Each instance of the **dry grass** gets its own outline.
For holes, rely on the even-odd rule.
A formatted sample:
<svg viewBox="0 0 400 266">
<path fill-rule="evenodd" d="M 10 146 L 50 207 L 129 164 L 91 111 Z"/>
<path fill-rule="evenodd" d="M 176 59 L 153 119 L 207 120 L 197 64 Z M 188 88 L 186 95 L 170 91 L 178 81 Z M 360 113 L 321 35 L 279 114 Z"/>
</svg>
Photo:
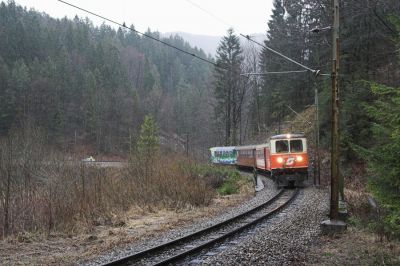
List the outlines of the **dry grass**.
<svg viewBox="0 0 400 266">
<path fill-rule="evenodd" d="M 92 231 L 93 227 L 98 225 L 123 224 L 124 213 L 133 208 L 140 208 L 147 212 L 162 208 L 177 209 L 208 205 L 216 194 L 215 190 L 208 185 L 196 171 L 195 165 L 176 157 L 172 158 L 166 158 L 156 157 L 152 162 L 150 171 L 144 175 L 143 165 L 133 162 L 139 162 L 133 158 L 127 168 L 119 169 L 106 169 L 87 166 L 78 161 L 69 161 L 66 157 L 50 151 L 45 145 L 43 135 L 34 129 L 11 134 L 9 138 L 0 141 L 0 237 L 15 236 L 27 232 L 36 232 L 49 234 L 54 231 L 72 234 Z"/>
<path fill-rule="evenodd" d="M 397 241 L 380 241 L 376 235 L 369 232 L 352 227 L 350 227 L 346 233 L 335 237 L 320 237 L 319 239 L 310 250 L 307 256 L 307 265 L 400 265 L 400 243 Z"/>
<path fill-rule="evenodd" d="M 252 194 L 241 194 L 218 197 L 214 198 L 209 206 L 169 210 L 160 208 L 151 211 L 143 209 L 137 206 L 131 208 L 127 211 L 115 216 L 105 225 L 95 226 L 90 232 L 74 235 L 53 232 L 47 236 L 41 234 L 29 233 L 20 234 L 19 237 L 10 237 L 0 245 L 0 260 L 3 264 L 10 265 L 60 265 L 85 264 L 85 260 L 96 259 L 99 255 L 112 249 L 122 248 L 126 245 L 131 245 L 137 241 L 153 237 L 173 228 L 180 228 L 186 224 L 195 222 L 206 217 L 214 216 L 218 214 L 227 211 L 225 210 L 242 202 L 252 195 Z"/>
<path fill-rule="evenodd" d="M 131 183 L 130 190 L 131 195 L 135 198 L 135 202 L 140 205 L 147 205 L 151 207 L 182 208 L 190 206 L 201 206 L 208 205 L 216 193 L 207 183 L 203 178 L 196 170 L 196 164 L 192 163 L 181 157 L 167 156 L 163 157 L 159 156 L 155 156 L 151 161 L 151 165 L 147 174 L 143 173 L 143 168 L 140 164 L 140 159 L 136 158 L 132 158 L 125 173 Z"/>
</svg>

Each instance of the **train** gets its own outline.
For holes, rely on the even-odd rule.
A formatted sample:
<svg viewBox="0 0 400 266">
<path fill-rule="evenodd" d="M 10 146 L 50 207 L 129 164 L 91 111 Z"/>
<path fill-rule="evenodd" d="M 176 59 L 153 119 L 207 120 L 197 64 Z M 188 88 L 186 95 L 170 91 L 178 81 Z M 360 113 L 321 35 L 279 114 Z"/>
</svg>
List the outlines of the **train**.
<svg viewBox="0 0 400 266">
<path fill-rule="evenodd" d="M 214 147 L 210 148 L 211 156 L 211 162 L 215 164 L 224 164 L 235 165 L 239 168 L 251 168 L 260 171 L 266 172 L 274 180 L 278 187 L 304 187 L 306 179 L 308 181 L 309 158 L 307 150 L 307 140 L 304 134 L 280 134 L 271 136 L 267 142 L 262 144 L 256 145 L 221 147 Z"/>
</svg>

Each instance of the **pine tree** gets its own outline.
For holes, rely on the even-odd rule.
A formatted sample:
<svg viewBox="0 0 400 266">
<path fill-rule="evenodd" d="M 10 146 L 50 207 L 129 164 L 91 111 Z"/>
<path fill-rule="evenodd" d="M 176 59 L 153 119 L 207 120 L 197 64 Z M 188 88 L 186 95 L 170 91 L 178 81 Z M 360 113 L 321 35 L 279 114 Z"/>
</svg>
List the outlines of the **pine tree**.
<svg viewBox="0 0 400 266">
<path fill-rule="evenodd" d="M 7 65 L 3 59 L 0 54 L 0 121 L 1 119 L 0 128 L 0 134 L 8 133 L 7 132 L 11 126 L 12 122 L 12 107 L 13 99 L 12 94 L 8 85 L 9 83 L 9 70 Z"/>
<path fill-rule="evenodd" d="M 245 94 L 245 90 L 241 83 L 240 73 L 243 60 L 239 38 L 234 33 L 233 29 L 229 29 L 227 36 L 224 36 L 217 50 L 217 65 L 221 67 L 215 67 L 215 83 L 214 92 L 216 100 L 215 115 L 218 122 L 224 124 L 224 145 L 234 145 L 238 144 L 238 131 L 240 124 L 241 115 L 243 102 Z"/>
<path fill-rule="evenodd" d="M 262 77 L 262 101 L 265 107 L 264 112 L 264 121 L 269 126 L 271 122 L 279 119 L 279 113 L 281 112 L 283 99 L 281 95 L 283 78 L 274 75 L 266 75 Z M 287 28 L 285 22 L 285 11 L 281 0 L 275 0 L 274 2 L 273 13 L 268 24 L 267 40 L 265 41 L 265 45 L 274 49 L 284 52 L 284 48 L 287 44 L 288 39 L 287 32 Z M 269 50 L 263 48 L 261 56 L 261 72 L 278 71 L 283 70 L 288 63 L 283 59 L 271 54 Z"/>
<path fill-rule="evenodd" d="M 377 98 L 372 105 L 365 105 L 365 109 L 370 119 L 370 125 L 372 129 L 372 138 L 369 139 L 369 144 L 367 147 L 359 148 L 361 155 L 367 160 L 370 172 L 369 187 L 373 194 L 381 203 L 387 211 L 385 214 L 385 229 L 393 232 L 398 237 L 400 237 L 400 199 L 399 195 L 400 191 L 400 165 L 397 160 L 400 148 L 400 92 L 399 88 L 393 88 L 378 84 L 372 84 L 372 92 Z"/>
<path fill-rule="evenodd" d="M 141 162 L 141 166 L 144 170 L 144 175 L 147 179 L 151 173 L 151 167 L 152 163 L 158 156 L 159 149 L 160 143 L 156 121 L 154 119 L 151 115 L 146 115 L 143 123 L 141 126 L 140 134 L 137 143 L 137 150 L 140 162 Z"/>
<path fill-rule="evenodd" d="M 275 0 L 274 3 L 273 13 L 268 24 L 267 40 L 265 41 L 265 45 L 305 65 L 309 65 L 313 55 L 311 49 L 308 38 L 309 34 L 309 27 L 308 23 L 310 20 L 307 6 L 304 1 L 294 0 L 287 1 Z M 265 110 L 264 114 L 267 127 L 275 122 L 279 122 L 290 112 L 288 106 L 299 111 L 303 110 L 305 106 L 313 102 L 313 92 L 307 73 L 293 73 L 289 74 L 262 75 L 263 87 L 262 93 Z M 298 70 L 303 70 L 298 66 L 264 48 L 262 52 L 261 61 L 261 69 L 264 73 L 268 72 Z"/>
</svg>

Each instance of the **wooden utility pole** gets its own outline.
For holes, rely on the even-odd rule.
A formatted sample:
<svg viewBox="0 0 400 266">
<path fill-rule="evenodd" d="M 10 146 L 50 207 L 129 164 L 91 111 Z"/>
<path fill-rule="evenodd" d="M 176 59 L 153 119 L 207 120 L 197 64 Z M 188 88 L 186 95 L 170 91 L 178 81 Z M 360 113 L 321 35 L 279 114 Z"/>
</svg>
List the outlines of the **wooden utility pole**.
<svg viewBox="0 0 400 266">
<path fill-rule="evenodd" d="M 333 24 L 332 33 L 333 37 L 332 42 L 332 101 L 332 119 L 331 142 L 331 192 L 330 215 L 330 220 L 337 220 L 339 215 L 339 162 L 340 158 L 339 151 L 340 142 L 339 127 L 339 49 L 339 0 L 332 0 L 333 6 Z"/>
<path fill-rule="evenodd" d="M 315 134 L 315 156 L 314 175 L 314 185 L 320 185 L 320 163 L 319 144 L 319 108 L 318 93 L 318 89 L 316 83 L 315 85 Z"/>
</svg>

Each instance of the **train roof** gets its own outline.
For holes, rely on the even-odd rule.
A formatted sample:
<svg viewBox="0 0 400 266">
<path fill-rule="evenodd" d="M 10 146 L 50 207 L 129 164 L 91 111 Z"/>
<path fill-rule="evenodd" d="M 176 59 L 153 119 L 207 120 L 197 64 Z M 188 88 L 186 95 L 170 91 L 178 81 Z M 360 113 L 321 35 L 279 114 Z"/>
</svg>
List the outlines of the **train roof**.
<svg viewBox="0 0 400 266">
<path fill-rule="evenodd" d="M 256 148 L 258 146 L 256 145 L 249 145 L 245 146 L 236 146 L 235 149 L 238 150 L 251 150 Z"/>
<path fill-rule="evenodd" d="M 258 149 L 268 147 L 270 146 L 269 143 L 264 143 L 262 144 L 256 145 L 256 149 Z"/>
<path fill-rule="evenodd" d="M 271 136 L 270 140 L 271 139 L 282 139 L 299 138 L 304 138 L 305 136 L 305 135 L 301 133 L 300 134 L 296 133 L 298 134 L 283 134 Z"/>
<path fill-rule="evenodd" d="M 210 150 L 213 151 L 231 151 L 235 149 L 235 146 L 224 146 L 222 147 L 211 147 Z"/>
</svg>

